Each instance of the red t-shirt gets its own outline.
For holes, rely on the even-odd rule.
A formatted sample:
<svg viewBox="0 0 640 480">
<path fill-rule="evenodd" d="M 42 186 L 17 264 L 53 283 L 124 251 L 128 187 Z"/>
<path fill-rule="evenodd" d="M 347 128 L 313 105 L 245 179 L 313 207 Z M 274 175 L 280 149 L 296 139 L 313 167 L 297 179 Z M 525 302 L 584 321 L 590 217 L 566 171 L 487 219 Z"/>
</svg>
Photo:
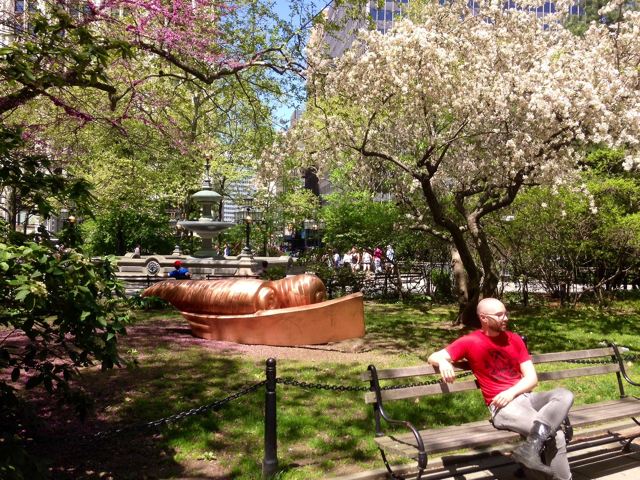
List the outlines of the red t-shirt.
<svg viewBox="0 0 640 480">
<path fill-rule="evenodd" d="M 520 364 L 532 359 L 521 337 L 513 332 L 507 331 L 493 337 L 485 335 L 480 329 L 453 341 L 446 349 L 454 362 L 464 359 L 468 361 L 472 370 L 478 381 L 486 403 L 490 404 L 494 396 L 516 384 L 522 377 Z"/>
</svg>

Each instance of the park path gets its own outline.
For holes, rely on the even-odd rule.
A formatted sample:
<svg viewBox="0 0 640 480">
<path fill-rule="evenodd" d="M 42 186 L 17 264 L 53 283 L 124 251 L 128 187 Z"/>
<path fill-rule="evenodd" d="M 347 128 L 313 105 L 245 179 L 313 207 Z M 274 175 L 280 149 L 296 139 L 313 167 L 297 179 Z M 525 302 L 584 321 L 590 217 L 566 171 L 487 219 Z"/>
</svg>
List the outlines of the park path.
<svg viewBox="0 0 640 480">
<path fill-rule="evenodd" d="M 187 322 L 180 316 L 168 318 L 159 318 L 139 324 L 128 327 L 126 336 L 120 339 L 121 345 L 126 348 L 152 347 L 162 344 L 185 348 L 197 346 L 208 351 L 229 355 L 235 355 L 254 360 L 273 358 L 281 360 L 318 361 L 340 363 L 384 363 L 394 354 L 376 347 L 375 343 L 368 339 L 353 339 L 321 345 L 309 345 L 290 347 L 285 347 L 262 345 L 247 345 L 224 341 L 208 340 L 193 336 Z"/>
</svg>

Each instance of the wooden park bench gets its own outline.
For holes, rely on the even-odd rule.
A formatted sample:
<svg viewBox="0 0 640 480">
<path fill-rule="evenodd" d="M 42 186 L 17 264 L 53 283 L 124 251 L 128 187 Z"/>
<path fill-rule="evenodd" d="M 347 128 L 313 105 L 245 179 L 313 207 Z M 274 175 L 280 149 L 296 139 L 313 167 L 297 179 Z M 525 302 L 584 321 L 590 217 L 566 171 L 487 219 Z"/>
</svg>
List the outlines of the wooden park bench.
<svg viewBox="0 0 640 480">
<path fill-rule="evenodd" d="M 418 463 L 417 480 L 424 474 L 434 478 L 470 473 L 496 465 L 509 463 L 511 459 L 503 454 L 514 446 L 509 444 L 523 439 L 518 433 L 495 429 L 488 420 L 489 413 L 487 408 L 487 420 L 458 425 L 417 430 L 410 422 L 391 418 L 384 408 L 388 402 L 479 390 L 476 379 L 468 379 L 471 373 L 466 362 L 456 363 L 457 377 L 455 382 L 448 384 L 439 380 L 439 373 L 437 369 L 427 364 L 412 367 L 378 370 L 372 365 L 360 378 L 370 382 L 370 392 L 365 393 L 365 402 L 373 406 L 375 425 L 375 439 L 389 474 L 393 478 L 403 478 L 397 475 L 397 470 L 408 471 L 406 467 L 396 468 L 395 474 L 387 459 L 387 453 L 415 459 Z M 538 368 L 538 381 L 559 381 L 572 378 L 615 374 L 619 391 L 619 398 L 572 407 L 568 418 L 569 430 L 575 430 L 568 450 L 572 451 L 615 442 L 623 442 L 623 448 L 629 450 L 631 441 L 640 436 L 640 430 L 630 428 L 640 425 L 636 417 L 640 416 L 640 398 L 625 394 L 623 380 L 634 386 L 640 386 L 629 378 L 625 370 L 624 361 L 616 345 L 611 343 L 607 347 L 592 349 L 531 355 L 535 365 L 558 363 L 560 369 Z M 399 380 L 413 384 L 391 385 L 381 388 L 380 381 Z M 384 433 L 383 425 L 404 427 L 401 432 Z M 429 455 L 439 454 L 440 459 L 427 467 Z"/>
</svg>

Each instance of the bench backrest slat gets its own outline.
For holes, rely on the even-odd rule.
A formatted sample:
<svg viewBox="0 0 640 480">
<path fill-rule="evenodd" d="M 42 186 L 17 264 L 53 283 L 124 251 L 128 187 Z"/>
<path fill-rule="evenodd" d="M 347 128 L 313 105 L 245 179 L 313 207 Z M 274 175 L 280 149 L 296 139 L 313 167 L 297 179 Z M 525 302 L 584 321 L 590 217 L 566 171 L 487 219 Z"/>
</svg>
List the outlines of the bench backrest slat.
<svg viewBox="0 0 640 480">
<path fill-rule="evenodd" d="M 385 390 L 381 392 L 382 399 L 387 401 L 415 398 L 432 395 L 458 392 L 470 390 L 475 390 L 478 388 L 475 380 L 469 380 L 465 381 L 459 381 L 449 384 L 441 382 L 432 385 L 411 387 L 389 390 Z M 365 395 L 365 403 L 376 403 L 376 397 L 374 392 L 367 392 Z"/>
<path fill-rule="evenodd" d="M 416 398 L 426 396 L 451 393 L 479 389 L 476 380 L 463 380 L 459 379 L 450 384 L 440 382 L 430 385 L 407 387 L 381 391 L 382 400 L 396 400 Z M 610 347 L 563 352 L 557 352 L 532 355 L 533 364 L 541 364 L 553 362 L 569 362 L 573 360 L 583 360 L 614 356 L 614 350 Z M 554 371 L 538 372 L 539 381 L 555 380 L 585 376 L 599 375 L 620 372 L 618 363 L 607 363 L 601 365 L 573 368 L 567 368 Z M 438 369 L 426 364 L 417 366 L 383 370 L 377 371 L 379 380 L 397 379 L 414 377 L 438 375 Z M 376 403 L 376 397 L 374 392 L 367 392 L 365 396 L 365 403 Z M 456 370 L 460 372 L 468 370 L 468 364 L 464 362 L 455 363 Z M 360 374 L 361 379 L 367 381 L 371 379 L 370 371 Z"/>
<path fill-rule="evenodd" d="M 610 373 L 618 372 L 620 367 L 616 364 L 608 364 L 606 365 L 602 365 L 589 367 L 569 369 L 545 372 L 538 372 L 538 377 L 539 381 L 555 380 L 585 376 L 600 375 Z"/>
<path fill-rule="evenodd" d="M 379 370 L 377 372 L 379 380 L 388 379 L 395 379 L 419 376 L 434 375 L 439 373 L 438 370 L 425 362 L 424 364 L 416 366 Z M 456 371 L 462 371 L 469 370 L 467 362 L 457 362 L 454 366 Z M 370 373 L 368 370 L 360 375 L 360 380 L 369 381 L 371 378 Z"/>
<path fill-rule="evenodd" d="M 557 352 L 541 354 L 536 354 L 532 355 L 533 363 L 537 364 L 541 363 L 558 362 L 569 360 L 580 360 L 601 357 L 613 356 L 614 354 L 613 348 L 609 347 L 603 347 L 603 348 L 584 350 L 561 352 Z"/>
</svg>

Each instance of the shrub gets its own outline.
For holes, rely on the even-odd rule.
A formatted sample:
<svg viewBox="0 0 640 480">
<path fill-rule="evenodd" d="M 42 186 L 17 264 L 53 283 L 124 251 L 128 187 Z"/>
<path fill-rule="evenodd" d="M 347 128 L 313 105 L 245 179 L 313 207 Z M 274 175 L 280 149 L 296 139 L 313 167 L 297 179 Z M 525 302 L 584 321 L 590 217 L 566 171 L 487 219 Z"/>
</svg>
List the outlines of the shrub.
<svg viewBox="0 0 640 480">
<path fill-rule="evenodd" d="M 1 477 L 9 471 L 14 478 L 37 478 L 37 471 L 31 471 L 30 461 L 26 461 L 22 450 L 15 446 L 20 444 L 22 432 L 15 418 L 20 418 L 20 403 L 15 393 L 15 384 L 22 382 L 27 389 L 43 388 L 63 401 L 74 405 L 79 415 L 83 416 L 89 405 L 88 399 L 68 384 L 78 368 L 99 363 L 104 370 L 120 364 L 117 348 L 117 335 L 125 333 L 124 326 L 128 318 L 122 302 L 124 291 L 115 278 L 113 258 L 94 261 L 73 250 L 57 252 L 48 246 L 30 242 L 19 245 L 4 243 L 0 240 L 0 325 L 4 340 L 0 345 L 0 369 L 9 374 L 0 383 L 0 446 L 14 444 L 12 457 L 4 457 L 0 466 Z"/>
<path fill-rule="evenodd" d="M 445 270 L 439 270 L 435 269 L 431 271 L 431 279 L 435 290 L 434 297 L 440 300 L 449 300 L 453 298 L 452 280 L 450 272 Z"/>
</svg>

